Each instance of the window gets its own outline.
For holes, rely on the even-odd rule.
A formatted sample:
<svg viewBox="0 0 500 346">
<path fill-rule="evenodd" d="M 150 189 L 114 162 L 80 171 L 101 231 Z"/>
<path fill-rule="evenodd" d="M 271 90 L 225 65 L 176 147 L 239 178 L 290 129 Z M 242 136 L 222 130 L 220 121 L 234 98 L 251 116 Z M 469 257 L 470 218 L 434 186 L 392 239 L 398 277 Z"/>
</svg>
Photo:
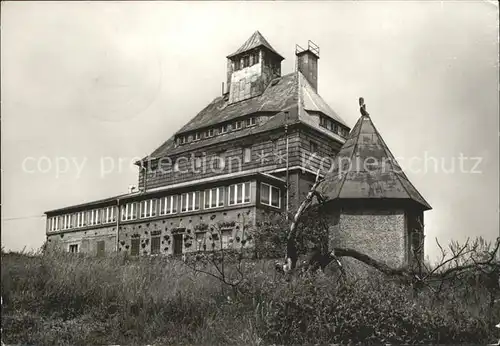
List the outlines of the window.
<svg viewBox="0 0 500 346">
<path fill-rule="evenodd" d="M 335 123 L 334 125 L 333 123 L 332 128 L 331 130 L 335 133 L 337 133 L 338 129 L 338 127 Z"/>
<path fill-rule="evenodd" d="M 141 203 L 141 211 L 140 218 L 151 217 L 156 216 L 157 214 L 157 200 L 155 199 L 151 199 L 153 200 L 149 200 L 143 201 Z"/>
<path fill-rule="evenodd" d="M 183 144 L 186 143 L 186 136 L 180 136 L 179 139 L 179 144 Z"/>
<path fill-rule="evenodd" d="M 105 251 L 105 242 L 103 241 L 97 241 L 97 255 L 100 256 L 104 255 Z"/>
<path fill-rule="evenodd" d="M 326 117 L 325 119 L 322 115 L 320 118 L 320 126 L 327 128 L 325 127 L 327 127 L 326 124 Z"/>
<path fill-rule="evenodd" d="M 217 187 L 219 188 L 214 188 L 206 190 L 205 191 L 204 199 L 205 203 L 205 208 L 213 208 L 220 207 L 224 206 L 224 188 L 222 187 Z"/>
<path fill-rule="evenodd" d="M 246 163 L 250 162 L 251 160 L 252 152 L 250 147 L 246 147 L 248 148 L 244 148 L 243 153 L 243 162 Z"/>
<path fill-rule="evenodd" d="M 239 60 L 235 60 L 237 61 L 234 61 L 234 70 L 239 70 L 241 69 L 241 65 Z"/>
<path fill-rule="evenodd" d="M 222 125 L 220 128 L 220 132 L 218 133 L 223 134 L 227 132 L 228 132 L 228 125 L 226 124 L 227 125 Z"/>
<path fill-rule="evenodd" d="M 181 195 L 181 212 L 186 212 L 200 209 L 200 193 L 201 192 L 197 191 L 195 192 L 185 193 Z"/>
<path fill-rule="evenodd" d="M 80 212 L 76 214 L 76 227 L 84 227 L 86 224 L 85 212 Z"/>
<path fill-rule="evenodd" d="M 156 235 L 151 237 L 151 254 L 159 254 L 160 252 L 160 236 L 158 235 Z"/>
<path fill-rule="evenodd" d="M 250 184 L 251 183 L 247 182 L 246 183 L 242 183 L 231 185 L 229 188 L 229 200 L 228 205 L 242 204 L 250 202 Z"/>
<path fill-rule="evenodd" d="M 52 231 L 57 231 L 59 228 L 59 217 L 53 217 L 49 219 L 50 221 L 49 226 L 49 230 Z"/>
<path fill-rule="evenodd" d="M 194 140 L 196 141 L 201 139 L 201 134 L 198 132 L 194 134 Z"/>
<path fill-rule="evenodd" d="M 250 57 L 248 56 L 244 56 L 243 59 L 243 68 L 250 66 Z"/>
<path fill-rule="evenodd" d="M 202 158 L 200 157 L 195 157 L 195 168 L 201 168 L 202 166 Z"/>
<path fill-rule="evenodd" d="M 116 207 L 112 206 L 111 207 L 107 207 L 103 210 L 103 214 L 104 222 L 107 223 L 115 222 L 116 220 Z"/>
<path fill-rule="evenodd" d="M 72 253 L 78 253 L 78 244 L 73 244 L 69 245 L 69 252 Z"/>
<path fill-rule="evenodd" d="M 230 229 L 222 229 L 221 232 L 222 248 L 225 249 L 229 248 L 231 244 L 232 236 L 232 230 Z"/>
<path fill-rule="evenodd" d="M 205 240 L 205 232 L 197 232 L 195 236 L 196 237 L 197 249 L 198 251 L 202 249 L 202 246 Z"/>
<path fill-rule="evenodd" d="M 64 215 L 62 221 L 62 229 L 68 229 L 72 227 L 71 219 L 72 215 Z"/>
<path fill-rule="evenodd" d="M 95 210 L 88 211 L 88 224 L 91 225 L 96 225 L 100 223 L 100 221 L 101 215 L 100 210 L 97 209 Z"/>
<path fill-rule="evenodd" d="M 310 141 L 310 152 L 312 153 L 316 153 L 318 149 L 318 146 L 316 142 L 312 141 Z"/>
<path fill-rule="evenodd" d="M 139 254 L 140 238 L 132 238 L 131 241 L 131 255 L 134 256 L 138 256 Z"/>
<path fill-rule="evenodd" d="M 329 120 L 327 120 L 327 129 L 331 131 L 333 131 L 334 127 L 334 125 L 333 121 Z"/>
<path fill-rule="evenodd" d="M 225 152 L 219 152 L 219 153 L 213 156 L 212 159 L 212 168 L 215 169 L 224 168 L 225 166 Z"/>
<path fill-rule="evenodd" d="M 252 126 L 256 125 L 256 118 L 254 117 L 250 117 L 252 118 L 246 119 L 246 126 L 249 127 L 247 126 Z"/>
<path fill-rule="evenodd" d="M 121 220 L 124 221 L 137 219 L 137 203 L 133 202 L 135 203 L 129 203 L 123 206 L 122 207 L 122 211 Z"/>
<path fill-rule="evenodd" d="M 236 121 L 235 124 L 235 130 L 238 130 L 242 128 L 243 122 L 241 121 Z"/>
<path fill-rule="evenodd" d="M 280 194 L 280 189 L 276 187 L 263 183 L 261 183 L 260 198 L 261 203 L 267 205 L 275 207 L 280 208 L 281 197 Z"/>
<path fill-rule="evenodd" d="M 206 137 L 209 138 L 214 136 L 214 130 L 212 129 L 210 129 L 206 131 Z"/>
<path fill-rule="evenodd" d="M 254 53 L 253 56 L 253 63 L 255 64 L 259 63 L 260 59 L 260 56 L 258 51 Z"/>
<path fill-rule="evenodd" d="M 173 196 L 169 196 L 165 197 L 160 200 L 160 215 L 164 215 L 173 214 L 177 213 L 177 196 L 175 195 Z"/>
</svg>

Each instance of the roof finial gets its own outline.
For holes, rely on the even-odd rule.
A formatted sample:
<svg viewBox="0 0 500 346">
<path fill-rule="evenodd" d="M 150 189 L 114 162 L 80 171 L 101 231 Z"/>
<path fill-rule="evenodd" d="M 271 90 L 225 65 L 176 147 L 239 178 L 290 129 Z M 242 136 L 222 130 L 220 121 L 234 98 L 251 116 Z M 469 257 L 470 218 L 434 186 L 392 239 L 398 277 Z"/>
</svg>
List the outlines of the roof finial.
<svg viewBox="0 0 500 346">
<path fill-rule="evenodd" d="M 364 98 L 362 97 L 359 98 L 360 112 L 362 116 L 369 116 L 369 114 L 366 110 L 366 104 L 364 102 Z"/>
</svg>

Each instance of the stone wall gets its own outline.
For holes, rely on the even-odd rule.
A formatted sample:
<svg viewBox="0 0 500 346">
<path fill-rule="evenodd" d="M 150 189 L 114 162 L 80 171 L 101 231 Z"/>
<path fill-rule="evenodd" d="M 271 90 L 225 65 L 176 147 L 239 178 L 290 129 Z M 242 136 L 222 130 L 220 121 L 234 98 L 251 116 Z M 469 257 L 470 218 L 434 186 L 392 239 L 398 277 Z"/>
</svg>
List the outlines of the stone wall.
<svg viewBox="0 0 500 346">
<path fill-rule="evenodd" d="M 329 248 L 338 247 L 351 248 L 359 251 L 377 260 L 382 261 L 393 267 L 399 267 L 405 264 L 406 253 L 405 246 L 405 218 L 404 209 L 384 210 L 371 209 L 362 211 L 356 210 L 328 210 L 330 229 L 330 241 Z"/>
<path fill-rule="evenodd" d="M 62 250 L 68 252 L 70 245 L 78 245 L 78 252 L 81 252 L 93 254 L 97 254 L 97 245 L 99 241 L 104 241 L 104 252 L 112 252 L 116 251 L 116 225 L 97 228 L 91 228 L 84 230 L 72 231 L 55 234 L 49 234 L 47 237 L 47 244 L 48 248 Z"/>
<path fill-rule="evenodd" d="M 119 227 L 119 234 L 118 251 L 131 254 L 132 248 L 132 239 L 139 239 L 139 255 L 147 255 L 151 254 L 152 237 L 160 237 L 160 245 L 159 254 L 169 255 L 173 254 L 174 234 L 182 235 L 182 252 L 193 252 L 203 249 L 203 243 L 208 250 L 212 249 L 212 243 L 216 244 L 214 249 L 220 249 L 221 243 L 211 234 L 220 232 L 220 225 L 225 230 L 230 231 L 233 242 L 230 248 L 240 248 L 243 239 L 247 239 L 243 247 L 248 248 L 253 247 L 253 239 L 248 240 L 256 221 L 256 206 L 252 205 L 232 207 L 224 210 L 207 210 L 188 215 L 181 214 L 166 218 L 165 217 L 148 220 L 142 219 L 130 222 L 122 223 Z M 112 226 L 73 231 L 69 231 L 47 235 L 48 245 L 52 249 L 57 248 L 64 251 L 69 251 L 69 245 L 78 245 L 78 252 L 96 254 L 98 241 L 104 241 L 104 252 L 116 252 L 116 223 Z"/>
</svg>

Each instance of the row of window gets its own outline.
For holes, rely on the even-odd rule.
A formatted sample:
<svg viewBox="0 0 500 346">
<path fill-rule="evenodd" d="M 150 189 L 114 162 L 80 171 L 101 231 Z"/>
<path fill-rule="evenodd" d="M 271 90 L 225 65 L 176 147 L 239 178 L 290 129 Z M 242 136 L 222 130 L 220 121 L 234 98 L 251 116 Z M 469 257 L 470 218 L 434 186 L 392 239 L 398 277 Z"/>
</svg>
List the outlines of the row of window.
<svg viewBox="0 0 500 346">
<path fill-rule="evenodd" d="M 181 145 L 195 141 L 201 140 L 203 138 L 210 138 L 219 135 L 227 133 L 230 131 L 240 130 L 244 127 L 250 127 L 256 125 L 257 121 L 256 117 L 251 117 L 244 120 L 238 120 L 232 123 L 228 124 L 224 124 L 217 127 L 208 129 L 202 132 L 198 132 L 187 135 L 182 135 L 177 138 L 177 144 Z"/>
<path fill-rule="evenodd" d="M 221 152 L 205 158 L 201 156 L 194 157 L 190 164 L 196 169 L 202 168 L 204 164 L 207 164 L 214 169 L 224 169 L 226 162 L 226 158 L 225 151 L 221 151 Z M 252 156 L 252 151 L 251 147 L 246 147 L 242 149 L 242 155 L 243 163 L 247 163 L 251 162 Z M 179 160 L 176 160 L 173 166 L 173 172 L 180 172 L 181 170 Z M 236 157 L 237 156 L 232 156 L 231 159 Z"/>
<path fill-rule="evenodd" d="M 343 137 L 347 137 L 349 132 L 348 131 L 348 130 L 342 127 L 337 125 L 334 121 L 329 118 L 324 116 L 320 116 L 320 126 L 325 128 L 332 132 L 333 132 L 342 136 Z"/>
<path fill-rule="evenodd" d="M 49 218 L 48 221 L 49 225 L 48 226 L 50 231 L 65 230 L 77 227 L 83 227 L 89 225 L 89 226 L 102 224 L 106 224 L 116 222 L 116 206 L 112 206 L 101 209 L 98 209 L 70 214 Z"/>
<path fill-rule="evenodd" d="M 258 51 L 250 54 L 244 55 L 239 58 L 234 60 L 234 69 L 235 71 L 257 64 L 260 60 L 260 56 Z"/>
<path fill-rule="evenodd" d="M 226 202 L 228 206 L 250 203 L 250 182 L 243 183 L 234 184 L 227 187 L 218 187 L 200 191 L 189 192 L 178 195 L 167 196 L 159 199 L 152 199 L 139 202 L 132 202 L 121 206 L 121 220 L 126 221 L 152 217 L 200 210 L 201 204 L 201 196 L 203 193 L 204 199 L 204 209 L 219 208 L 224 206 Z M 49 231 L 53 231 L 64 230 L 89 226 L 116 222 L 116 206 L 112 206 L 101 209 L 98 209 L 69 214 L 48 218 L 48 227 Z M 269 184 L 261 183 L 260 200 L 262 204 L 272 206 L 277 208 L 281 208 L 281 198 L 280 189 Z"/>
</svg>

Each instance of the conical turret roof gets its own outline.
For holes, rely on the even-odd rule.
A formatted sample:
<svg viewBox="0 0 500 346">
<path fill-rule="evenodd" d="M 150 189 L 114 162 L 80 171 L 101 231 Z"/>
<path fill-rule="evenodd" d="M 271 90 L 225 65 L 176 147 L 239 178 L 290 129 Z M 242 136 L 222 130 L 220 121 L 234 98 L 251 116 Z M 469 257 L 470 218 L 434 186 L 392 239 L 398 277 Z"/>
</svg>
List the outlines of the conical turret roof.
<svg viewBox="0 0 500 346">
<path fill-rule="evenodd" d="M 230 58 L 242 53 L 258 47 L 260 46 L 264 46 L 265 47 L 274 53 L 278 56 L 283 60 L 284 58 L 275 50 L 258 30 L 257 29 L 252 35 L 237 51 L 227 56 L 227 58 Z"/>
<path fill-rule="evenodd" d="M 419 204 L 425 210 L 430 210 L 430 206 L 411 183 L 402 170 L 374 125 L 369 115 L 365 112 L 359 119 L 334 160 L 333 167 L 326 175 L 324 180 L 318 187 L 318 192 L 328 200 L 345 199 L 409 199 Z"/>
</svg>

